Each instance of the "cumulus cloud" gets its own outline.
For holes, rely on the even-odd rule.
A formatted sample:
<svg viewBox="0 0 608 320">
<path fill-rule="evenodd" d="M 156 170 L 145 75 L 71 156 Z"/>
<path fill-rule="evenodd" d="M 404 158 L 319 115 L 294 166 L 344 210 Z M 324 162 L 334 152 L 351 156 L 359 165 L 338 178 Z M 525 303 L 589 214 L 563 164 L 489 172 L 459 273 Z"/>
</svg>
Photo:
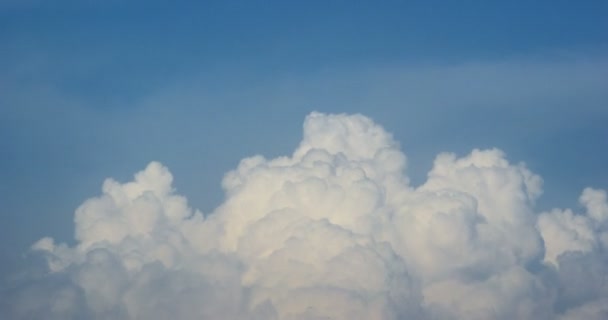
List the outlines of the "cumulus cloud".
<svg viewBox="0 0 608 320">
<path fill-rule="evenodd" d="M 87 200 L 75 212 L 75 246 L 69 246 L 44 237 L 32 247 L 46 258 L 48 271 L 27 277 L 3 293 L 2 314 L 13 319 L 445 319 L 604 319 L 608 313 L 608 268 L 606 250 L 608 243 L 608 207 L 606 191 L 587 188 L 579 198 L 585 210 L 579 214 L 568 208 L 538 213 L 533 205 L 542 192 L 542 179 L 521 164 L 510 163 L 499 149 L 475 150 L 463 157 L 448 153 L 438 155 L 425 183 L 412 187 L 406 174 L 406 157 L 393 137 L 373 121 L 361 115 L 331 115 L 312 113 L 305 119 L 303 139 L 292 155 L 270 159 L 258 155 L 244 160 L 222 180 L 226 200 L 207 215 L 189 207 L 187 200 L 173 189 L 171 172 L 161 164 L 153 161 L 130 182 L 104 181 L 101 195 Z"/>
</svg>

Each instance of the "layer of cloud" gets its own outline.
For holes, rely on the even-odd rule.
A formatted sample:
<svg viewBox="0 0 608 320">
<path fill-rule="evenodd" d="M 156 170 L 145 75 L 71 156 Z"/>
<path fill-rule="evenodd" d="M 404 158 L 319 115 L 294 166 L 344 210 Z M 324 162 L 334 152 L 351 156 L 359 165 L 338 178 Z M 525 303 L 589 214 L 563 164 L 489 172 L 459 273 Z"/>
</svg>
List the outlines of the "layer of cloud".
<svg viewBox="0 0 608 320">
<path fill-rule="evenodd" d="M 0 313 L 11 319 L 453 319 L 604 319 L 608 313 L 608 255 L 608 205 L 605 191 L 588 188 L 580 196 L 583 212 L 559 209 L 538 213 L 533 205 L 542 192 L 542 179 L 520 164 L 511 164 L 500 149 L 475 150 L 463 157 L 447 153 L 438 155 L 425 183 L 413 187 L 406 174 L 406 157 L 390 134 L 365 116 L 312 113 L 305 119 L 303 139 L 292 155 L 270 159 L 258 156 L 245 159 L 222 180 L 226 200 L 208 215 L 189 207 L 186 199 L 175 192 L 170 171 L 160 163 L 152 162 L 130 182 L 121 183 L 109 178 L 103 184 L 103 195 L 86 200 L 75 212 L 75 247 L 44 238 L 32 246 L 47 258 L 49 272 L 25 278 L 3 294 Z"/>
</svg>

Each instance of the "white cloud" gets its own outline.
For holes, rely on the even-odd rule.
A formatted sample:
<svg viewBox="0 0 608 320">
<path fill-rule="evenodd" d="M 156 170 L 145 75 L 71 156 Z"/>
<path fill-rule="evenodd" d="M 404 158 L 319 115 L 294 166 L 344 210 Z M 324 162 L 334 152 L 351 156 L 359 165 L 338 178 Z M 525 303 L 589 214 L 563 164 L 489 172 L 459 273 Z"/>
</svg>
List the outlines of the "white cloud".
<svg viewBox="0 0 608 320">
<path fill-rule="evenodd" d="M 580 203 L 585 207 L 586 212 L 582 214 L 573 213 L 570 209 L 565 210 L 555 209 L 550 212 L 546 212 L 540 215 L 538 222 L 540 232 L 545 240 L 546 253 L 545 254 L 545 261 L 555 264 L 559 264 L 558 259 L 561 254 L 569 252 L 576 251 L 585 253 L 605 250 L 608 246 L 608 205 L 606 191 L 586 188 L 583 192 L 579 199 Z"/>
<path fill-rule="evenodd" d="M 153 161 L 129 183 L 105 180 L 101 196 L 86 200 L 75 212 L 76 245 L 72 247 L 43 238 L 32 247 L 47 256 L 49 273 L 29 280 L 11 290 L 1 311 L 14 319 L 340 319 L 506 319 L 601 318 L 606 311 L 602 304 L 608 297 L 606 256 L 608 208 L 605 190 L 585 189 L 580 199 L 586 214 L 558 209 L 538 215 L 533 204 L 542 191 L 542 180 L 521 164 L 510 164 L 499 149 L 475 150 L 463 157 L 446 153 L 438 155 L 424 185 L 411 186 L 405 172 L 406 158 L 391 135 L 373 121 L 361 115 L 331 115 L 312 113 L 304 123 L 304 138 L 292 155 L 268 160 L 260 156 L 244 159 L 222 182 L 227 199 L 207 216 L 189 207 L 185 198 L 174 192 L 171 173 L 159 163 Z"/>
</svg>

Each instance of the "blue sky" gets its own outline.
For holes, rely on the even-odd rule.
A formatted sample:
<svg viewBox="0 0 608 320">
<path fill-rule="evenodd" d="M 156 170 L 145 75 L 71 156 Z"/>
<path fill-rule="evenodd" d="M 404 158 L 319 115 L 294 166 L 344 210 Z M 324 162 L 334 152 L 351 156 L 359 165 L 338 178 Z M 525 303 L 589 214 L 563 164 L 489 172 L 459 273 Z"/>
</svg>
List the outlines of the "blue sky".
<svg viewBox="0 0 608 320">
<path fill-rule="evenodd" d="M 191 204 L 207 213 L 221 201 L 220 178 L 243 157 L 259 153 L 269 157 L 290 153 L 300 140 L 302 120 L 310 111 L 364 113 L 392 132 L 409 158 L 408 172 L 416 184 L 422 182 L 437 152 L 449 151 L 464 154 L 475 148 L 499 147 L 515 162 L 523 161 L 545 180 L 545 195 L 540 199 L 539 207 L 574 206 L 583 187 L 608 188 L 608 35 L 608 4 L 604 1 L 466 1 L 462 2 L 416 1 L 309 1 L 296 4 L 283 1 L 188 2 L 150 1 L 40 1 L 0 1 L 0 147 L 3 155 L 0 159 L 0 253 L 2 274 L 18 265 L 31 244 L 46 234 L 62 241 L 71 241 L 73 210 L 85 199 L 99 193 L 102 180 L 111 176 L 124 181 L 151 160 L 159 160 L 173 170 L 178 190 L 188 197 Z"/>
</svg>

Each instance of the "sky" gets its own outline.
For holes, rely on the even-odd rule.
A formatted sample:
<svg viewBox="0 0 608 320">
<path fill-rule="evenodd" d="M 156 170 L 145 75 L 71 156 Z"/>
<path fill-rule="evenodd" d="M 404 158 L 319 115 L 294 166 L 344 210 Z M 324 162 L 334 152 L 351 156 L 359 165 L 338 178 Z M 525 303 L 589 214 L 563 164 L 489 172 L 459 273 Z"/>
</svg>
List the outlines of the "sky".
<svg viewBox="0 0 608 320">
<path fill-rule="evenodd" d="M 255 236 L 265 228 L 261 222 L 290 226 L 303 218 L 318 237 L 283 246 L 294 254 L 330 238 L 364 247 L 358 252 L 334 249 L 350 259 L 374 255 L 388 270 L 373 269 L 376 264 L 361 263 L 361 273 L 391 275 L 404 289 L 385 288 L 371 280 L 358 286 L 370 290 L 349 295 L 364 297 L 371 292 L 390 292 L 386 302 L 366 302 L 367 319 L 434 318 L 524 318 L 538 315 L 572 317 L 608 311 L 599 307 L 608 295 L 608 284 L 594 291 L 591 298 L 558 290 L 577 277 L 568 272 L 576 252 L 607 280 L 605 191 L 608 187 L 608 4 L 604 1 L 373 1 L 181 1 L 37 1 L 0 0 L 0 229 L 1 291 L 23 307 L 20 312 L 0 304 L 0 312 L 19 320 L 51 307 L 59 318 L 145 318 L 156 311 L 140 309 L 150 299 L 167 299 L 176 295 L 148 297 L 143 293 L 159 283 L 116 289 L 123 302 L 94 300 L 96 286 L 72 274 L 87 274 L 88 258 L 98 249 L 121 268 L 127 283 L 146 282 L 132 276 L 158 260 L 163 266 L 148 272 L 177 287 L 187 278 L 206 283 L 221 276 L 213 271 L 197 277 L 201 259 L 229 271 L 221 277 L 242 284 L 227 287 L 242 293 L 243 299 L 229 302 L 204 285 L 191 289 L 221 306 L 246 305 L 242 312 L 264 319 L 306 319 L 317 316 L 350 317 L 316 306 L 316 297 L 329 297 L 343 311 L 356 304 L 335 292 L 301 290 L 300 278 L 312 280 L 308 288 L 325 285 L 348 290 L 331 272 L 343 262 L 317 264 L 318 276 L 288 273 L 284 256 L 265 260 L 254 257 L 271 246 Z M 502 309 L 491 315 L 464 300 L 456 304 L 468 307 L 449 309 L 441 288 L 460 288 L 453 282 L 466 276 L 453 271 L 467 265 L 472 278 L 482 273 L 529 278 L 544 284 L 537 295 L 511 295 L 513 303 L 545 300 L 556 290 L 550 308 L 513 315 Z M 439 254 L 421 255 L 419 251 L 440 244 L 409 239 L 407 233 L 442 236 L 440 221 L 427 230 L 403 217 L 454 205 L 440 195 L 446 190 L 457 192 L 461 210 L 453 217 L 455 240 L 469 259 L 453 266 Z M 149 222 L 157 227 L 146 231 L 127 223 L 149 209 L 124 205 L 118 192 L 135 202 L 137 191 L 151 189 L 168 218 L 175 197 L 187 199 L 189 209 L 179 209 L 183 222 Z M 490 239 L 476 227 L 480 243 L 509 243 L 516 257 L 500 266 L 488 266 L 488 251 L 466 251 L 476 245 L 458 238 L 476 225 L 479 218 L 499 230 L 525 230 Z M 307 174 L 347 190 L 342 197 L 334 215 L 327 208 L 307 206 L 301 202 L 318 201 L 318 186 L 305 184 L 301 195 L 296 180 Z M 33 303 L 24 283 L 46 287 L 36 299 L 45 300 L 43 292 L 76 295 L 66 309 Z M 349 185 L 337 172 L 359 166 L 367 178 L 381 188 L 371 195 Z M 177 249 L 170 260 L 163 255 L 166 234 L 158 230 L 174 230 L 190 243 L 216 243 Z M 317 149 L 337 176 L 306 171 L 308 149 Z M 155 241 L 140 242 L 143 262 L 133 263 L 126 259 L 123 240 L 144 238 L 147 231 Z M 310 301 L 314 311 L 300 313 L 298 303 L 275 300 L 274 295 L 295 292 L 293 301 Z M 257 183 L 258 174 L 286 187 L 275 195 Z M 129 217 L 110 221 L 105 228 L 95 224 L 114 211 Z M 266 212 L 280 206 L 296 210 L 282 218 Z M 386 149 L 401 161 L 378 160 L 374 153 Z M 282 273 L 287 280 L 277 288 L 265 274 Z M 494 167 L 491 173 L 467 174 L 465 164 L 478 168 Z M 108 204 L 91 205 L 103 194 L 118 203 L 112 210 Z M 234 244 L 239 236 L 261 247 L 243 248 Z M 117 182 L 115 194 L 101 185 L 111 176 Z M 387 302 L 399 296 L 409 307 L 402 310 Z M 184 304 L 182 319 L 201 314 Z M 479 293 L 489 289 L 480 284 L 460 290 Z M 506 227 L 488 211 L 512 218 Z M 493 197 L 471 186 L 486 183 Z M 506 189 L 492 188 L 494 179 L 505 181 Z M 137 172 L 153 181 L 148 184 L 132 177 Z M 375 205 L 363 203 L 366 197 L 379 197 Z M 248 206 L 269 215 L 252 213 L 247 221 Z M 203 314 L 216 319 L 222 309 Z M 177 264 L 190 274 L 175 274 Z M 290 198 L 290 182 L 299 198 Z M 51 272 L 46 277 L 39 274 L 47 266 Z M 197 209 L 204 222 L 195 223 Z M 385 176 L 400 177 L 398 184 Z M 119 274 L 113 266 L 103 270 Z M 354 211 L 347 219 L 341 213 Z"/>
</svg>

